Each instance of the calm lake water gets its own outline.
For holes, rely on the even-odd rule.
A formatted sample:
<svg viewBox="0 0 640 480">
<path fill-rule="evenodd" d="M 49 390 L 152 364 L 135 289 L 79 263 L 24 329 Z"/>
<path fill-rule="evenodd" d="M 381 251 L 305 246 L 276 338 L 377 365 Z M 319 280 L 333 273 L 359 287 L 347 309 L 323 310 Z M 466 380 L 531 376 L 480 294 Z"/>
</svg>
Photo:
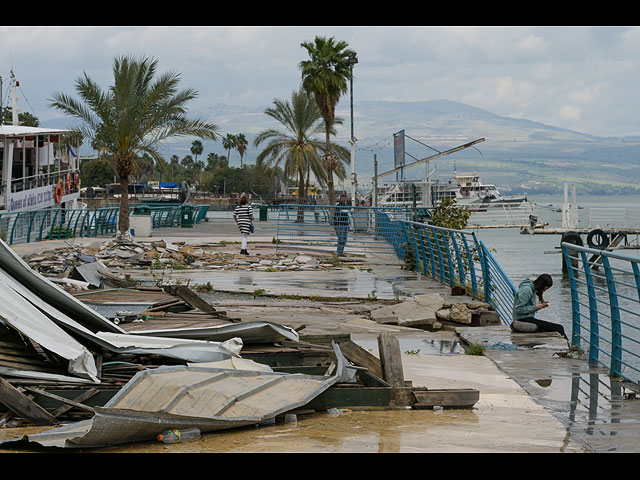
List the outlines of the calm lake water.
<svg viewBox="0 0 640 480">
<path fill-rule="evenodd" d="M 569 335 L 572 330 L 571 298 L 569 281 L 562 269 L 562 256 L 559 252 L 561 234 L 537 235 L 521 234 L 519 228 L 501 228 L 499 229 L 476 229 L 476 234 L 492 252 L 499 264 L 516 287 L 525 279 L 534 279 L 543 272 L 553 276 L 554 286 L 544 295 L 550 306 L 538 313 L 538 318 L 562 324 Z M 607 224 L 612 227 L 640 228 L 640 196 L 587 196 L 575 198 L 579 206 L 579 227 L 600 226 Z M 549 227 L 561 227 L 561 213 L 555 210 L 562 207 L 563 195 L 528 198 L 536 203 L 539 222 L 549 223 Z M 619 250 L 617 253 L 639 258 L 640 250 Z M 628 244 L 638 246 L 640 235 L 628 236 Z M 598 305 L 603 314 L 600 318 L 609 313 L 608 305 Z M 631 309 L 638 312 L 638 303 L 633 303 Z M 630 296 L 637 298 L 637 294 L 634 290 L 629 291 Z M 634 284 L 634 279 L 630 276 L 626 283 Z M 634 333 L 631 337 L 638 338 L 638 334 Z M 602 282 L 602 288 L 606 288 L 606 283 Z M 581 311 L 586 312 L 586 308 L 581 307 Z M 585 297 L 583 303 L 589 302 Z M 630 269 L 627 263 L 626 270 Z M 634 351 L 640 350 L 637 346 Z"/>
</svg>

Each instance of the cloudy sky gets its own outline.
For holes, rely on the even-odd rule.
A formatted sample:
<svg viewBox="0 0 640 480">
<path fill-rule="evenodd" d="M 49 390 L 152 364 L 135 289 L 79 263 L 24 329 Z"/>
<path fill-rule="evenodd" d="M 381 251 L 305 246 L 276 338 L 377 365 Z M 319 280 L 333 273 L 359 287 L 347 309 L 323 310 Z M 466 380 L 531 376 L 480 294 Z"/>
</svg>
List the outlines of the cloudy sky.
<svg viewBox="0 0 640 480">
<path fill-rule="evenodd" d="M 298 63 L 308 57 L 300 44 L 318 35 L 335 37 L 348 43 L 358 54 L 359 62 L 354 71 L 354 103 L 364 100 L 417 101 L 444 99 L 465 103 L 502 116 L 526 119 L 594 135 L 609 136 L 640 135 L 640 27 L 364 27 L 212 27 L 71 27 L 0 27 L 0 75 L 3 80 L 3 102 L 6 106 L 9 73 L 12 68 L 20 84 L 20 110 L 32 112 L 43 121 L 60 115 L 47 106 L 53 92 L 74 93 L 74 80 L 84 72 L 106 88 L 110 85 L 112 58 L 125 54 L 151 56 L 158 59 L 160 71 L 181 72 L 181 87 L 193 87 L 199 91 L 199 99 L 191 106 L 201 108 L 222 103 L 251 107 L 266 107 L 276 98 L 286 99 L 299 86 L 300 74 Z"/>
</svg>

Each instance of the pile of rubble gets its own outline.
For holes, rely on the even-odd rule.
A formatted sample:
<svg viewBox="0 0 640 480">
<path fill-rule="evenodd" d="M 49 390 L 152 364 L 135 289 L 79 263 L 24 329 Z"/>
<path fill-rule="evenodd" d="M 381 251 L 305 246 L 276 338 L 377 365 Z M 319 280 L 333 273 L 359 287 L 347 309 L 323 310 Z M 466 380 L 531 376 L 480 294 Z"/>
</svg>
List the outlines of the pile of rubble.
<svg viewBox="0 0 640 480">
<path fill-rule="evenodd" d="M 432 331 L 440 330 L 445 325 L 449 323 L 479 326 L 480 325 L 493 325 L 500 324 L 499 316 L 490 304 L 476 301 L 454 302 L 446 302 L 438 293 L 430 293 L 417 296 L 398 304 L 384 306 L 370 312 L 372 319 L 381 324 L 390 324 L 422 329 Z"/>
<path fill-rule="evenodd" d="M 119 286 L 126 286 L 121 279 L 114 276 L 109 271 L 120 269 L 164 270 L 169 269 L 183 270 L 188 269 L 265 271 L 270 272 L 304 270 L 329 270 L 341 266 L 331 255 L 317 256 L 296 254 L 276 253 L 271 250 L 255 255 L 241 255 L 235 251 L 231 252 L 229 246 L 224 243 L 209 243 L 198 245 L 188 245 L 183 242 L 172 243 L 160 240 L 151 242 L 134 242 L 130 243 L 102 242 L 82 246 L 76 245 L 27 255 L 23 257 L 32 269 L 48 277 L 54 277 L 71 288 L 81 289 L 87 286 L 79 282 L 93 283 L 90 275 L 100 274 L 108 277 Z M 359 262 L 355 260 L 350 262 L 351 267 Z"/>
</svg>

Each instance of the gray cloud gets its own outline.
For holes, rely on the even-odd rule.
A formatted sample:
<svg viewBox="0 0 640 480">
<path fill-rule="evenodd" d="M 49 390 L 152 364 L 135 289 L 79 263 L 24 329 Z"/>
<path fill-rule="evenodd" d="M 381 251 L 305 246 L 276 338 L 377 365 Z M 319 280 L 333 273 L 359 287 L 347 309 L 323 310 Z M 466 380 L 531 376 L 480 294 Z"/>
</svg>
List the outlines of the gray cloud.
<svg viewBox="0 0 640 480">
<path fill-rule="evenodd" d="M 298 63 L 307 56 L 299 44 L 318 35 L 333 36 L 348 43 L 358 54 L 360 63 L 354 69 L 354 101 L 365 100 L 417 101 L 447 99 L 467 103 L 499 115 L 526 119 L 596 135 L 613 136 L 640 134 L 640 126 L 636 113 L 640 100 L 637 86 L 640 75 L 640 28 L 599 27 L 180 27 L 0 27 L 0 74 L 7 84 L 9 71 L 12 67 L 21 83 L 21 109 L 31 111 L 44 121 L 59 115 L 47 106 L 52 92 L 74 93 L 74 81 L 84 71 L 106 88 L 111 82 L 111 63 L 115 56 L 126 54 L 153 56 L 158 59 L 160 71 L 180 71 L 183 86 L 196 88 L 200 94 L 193 107 L 201 109 L 221 103 L 251 107 L 270 105 L 274 98 L 288 98 L 300 81 Z"/>
</svg>

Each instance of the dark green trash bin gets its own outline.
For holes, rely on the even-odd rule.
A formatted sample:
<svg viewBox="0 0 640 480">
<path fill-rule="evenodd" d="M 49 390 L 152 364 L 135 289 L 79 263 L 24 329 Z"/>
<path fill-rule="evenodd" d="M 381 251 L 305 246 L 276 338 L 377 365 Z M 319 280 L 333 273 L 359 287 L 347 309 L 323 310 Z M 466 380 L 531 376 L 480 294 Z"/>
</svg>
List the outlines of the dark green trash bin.
<svg viewBox="0 0 640 480">
<path fill-rule="evenodd" d="M 268 207 L 266 206 L 260 206 L 259 219 L 261 221 L 267 221 L 268 219 Z"/>
<path fill-rule="evenodd" d="M 148 206 L 133 206 L 132 210 L 131 211 L 131 215 L 151 215 L 151 208 Z"/>
<path fill-rule="evenodd" d="M 194 210 L 192 206 L 187 205 L 183 205 L 181 208 L 181 228 L 193 228 L 194 222 Z"/>
</svg>

